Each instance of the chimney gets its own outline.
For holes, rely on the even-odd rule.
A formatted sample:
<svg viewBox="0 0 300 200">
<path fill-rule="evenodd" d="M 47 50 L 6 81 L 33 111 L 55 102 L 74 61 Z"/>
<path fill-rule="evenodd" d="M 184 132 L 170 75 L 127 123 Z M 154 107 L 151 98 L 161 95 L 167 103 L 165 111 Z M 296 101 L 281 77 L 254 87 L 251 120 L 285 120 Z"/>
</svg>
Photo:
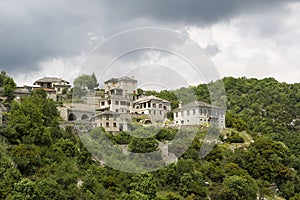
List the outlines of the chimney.
<svg viewBox="0 0 300 200">
<path fill-rule="evenodd" d="M 182 108 L 182 101 L 179 101 L 179 106 L 178 107 L 179 109 Z"/>
</svg>

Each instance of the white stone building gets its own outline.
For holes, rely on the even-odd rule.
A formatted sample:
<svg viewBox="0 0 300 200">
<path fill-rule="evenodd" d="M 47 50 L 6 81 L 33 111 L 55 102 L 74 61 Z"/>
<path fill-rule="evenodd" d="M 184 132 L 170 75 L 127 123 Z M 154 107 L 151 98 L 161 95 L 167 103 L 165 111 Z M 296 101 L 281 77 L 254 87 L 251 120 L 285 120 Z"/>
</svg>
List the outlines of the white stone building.
<svg viewBox="0 0 300 200">
<path fill-rule="evenodd" d="M 152 123 L 159 122 L 164 122 L 167 118 L 167 111 L 168 113 L 171 109 L 171 105 L 169 101 L 153 96 L 144 96 L 140 98 L 139 98 L 133 102 L 133 108 L 132 112 L 136 114 L 143 114 L 147 115 L 150 119 Z"/>
<path fill-rule="evenodd" d="M 128 128 L 128 124 L 127 120 L 130 118 L 130 114 L 126 113 L 120 113 L 109 111 L 105 111 L 98 113 L 92 117 L 93 122 L 95 122 L 97 127 L 102 127 L 107 131 L 111 132 L 126 131 Z"/>
<path fill-rule="evenodd" d="M 174 122 L 175 124 L 180 126 L 187 125 L 201 125 L 206 126 L 209 124 L 214 123 L 218 124 L 220 128 L 225 128 L 225 110 L 219 107 L 213 106 L 209 104 L 203 102 L 197 101 L 195 101 L 188 104 L 181 106 L 180 104 L 178 109 L 174 109 Z"/>
<path fill-rule="evenodd" d="M 131 119 L 130 113 L 132 113 L 133 104 L 133 100 L 137 90 L 137 80 L 126 76 L 118 78 L 112 78 L 104 82 L 105 86 L 105 94 L 104 98 L 94 97 L 94 102 L 98 105 L 96 111 L 96 115 L 91 119 L 99 126 L 104 127 L 106 131 L 113 132 L 123 130 L 127 130 L 127 124 Z"/>
<path fill-rule="evenodd" d="M 106 131 L 115 132 L 128 130 L 128 124 L 134 119 L 141 118 L 145 119 L 142 123 L 146 124 L 146 122 L 151 124 L 165 121 L 167 117 L 167 113 L 171 110 L 170 102 L 154 96 L 143 96 L 139 98 L 137 96 L 137 80 L 136 80 L 127 76 L 117 78 L 112 78 L 104 82 L 104 96 L 96 96 L 95 93 L 90 93 L 83 98 L 86 106 L 84 107 L 78 103 L 74 103 L 70 106 L 65 105 L 64 107 L 60 108 L 60 112 L 63 118 L 69 121 L 84 120 L 89 121 L 98 126 L 103 127 Z"/>
</svg>

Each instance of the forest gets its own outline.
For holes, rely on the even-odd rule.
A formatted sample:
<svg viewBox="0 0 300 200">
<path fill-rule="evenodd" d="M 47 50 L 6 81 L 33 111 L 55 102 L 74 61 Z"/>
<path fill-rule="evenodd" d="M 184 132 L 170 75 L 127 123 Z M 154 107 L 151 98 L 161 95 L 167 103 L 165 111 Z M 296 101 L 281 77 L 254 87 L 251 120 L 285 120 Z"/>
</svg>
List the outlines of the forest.
<svg viewBox="0 0 300 200">
<path fill-rule="evenodd" d="M 143 91 L 139 88 L 139 93 L 143 92 L 147 95 L 153 95 L 171 101 L 173 109 L 179 105 L 178 96 L 185 104 L 190 101 L 189 93 L 192 89 L 198 101 L 211 102 L 208 86 L 217 90 L 220 83 L 224 84 L 226 92 L 226 129 L 221 131 L 219 141 L 208 155 L 203 158 L 199 158 L 199 151 L 207 129 L 199 127 L 189 148 L 179 157 L 178 161 L 170 164 L 156 171 L 140 173 L 131 173 L 119 171 L 102 164 L 89 152 L 72 124 L 64 125 L 56 107 L 58 103 L 48 99 L 46 93 L 42 90 L 36 90 L 29 96 L 25 97 L 19 102 L 14 101 L 14 96 L 13 92 L 16 86 L 12 78 L 2 71 L 0 78 L 1 96 L 7 97 L 3 104 L 10 112 L 3 112 L 3 125 L 0 130 L 0 199 L 93 199 L 156 200 L 241 199 L 281 199 L 300 200 L 300 83 L 290 84 L 278 81 L 273 78 L 258 79 L 242 77 L 240 78 L 226 77 L 221 80 L 186 88 L 181 88 L 175 91 Z M 128 145 L 130 152 L 149 152 L 157 150 L 160 142 L 168 141 L 175 137 L 178 130 L 166 127 L 161 129 L 154 135 L 148 138 L 136 138 L 126 132 L 121 132 L 116 135 L 105 133 L 113 144 Z M 143 127 L 135 126 L 136 134 L 142 134 L 151 130 Z M 100 130 L 94 129 L 90 135 L 97 137 Z M 179 148 L 175 142 L 174 153 Z"/>
</svg>

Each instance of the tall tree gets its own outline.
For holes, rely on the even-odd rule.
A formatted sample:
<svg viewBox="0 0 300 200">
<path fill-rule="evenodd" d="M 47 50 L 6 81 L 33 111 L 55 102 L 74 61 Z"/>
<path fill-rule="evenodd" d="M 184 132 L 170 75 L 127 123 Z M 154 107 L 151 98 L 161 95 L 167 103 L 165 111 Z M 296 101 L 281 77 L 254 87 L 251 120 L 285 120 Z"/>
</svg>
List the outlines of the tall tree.
<svg viewBox="0 0 300 200">
<path fill-rule="evenodd" d="M 78 87 L 82 89 L 93 89 L 98 86 L 97 80 L 95 75 L 94 73 L 91 75 L 87 75 L 85 74 L 81 75 L 74 80 L 74 87 Z"/>
</svg>

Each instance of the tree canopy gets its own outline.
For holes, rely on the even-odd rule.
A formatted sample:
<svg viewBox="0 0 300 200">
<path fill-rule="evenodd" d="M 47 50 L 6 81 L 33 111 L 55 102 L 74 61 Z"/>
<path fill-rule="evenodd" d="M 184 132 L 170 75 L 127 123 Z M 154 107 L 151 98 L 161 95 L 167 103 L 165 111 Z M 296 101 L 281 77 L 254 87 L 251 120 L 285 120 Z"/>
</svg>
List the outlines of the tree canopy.
<svg viewBox="0 0 300 200">
<path fill-rule="evenodd" d="M 275 199 L 280 197 L 293 200 L 300 198 L 300 178 L 299 174 L 300 166 L 300 128 L 290 123 L 294 119 L 299 119 L 300 83 L 293 84 L 281 83 L 272 78 L 268 78 L 260 80 L 254 79 L 228 77 L 223 79 L 227 94 L 227 129 L 221 131 L 221 138 L 206 157 L 200 158 L 199 153 L 208 130 L 204 128 L 197 128 L 192 143 L 179 158 L 177 162 L 169 164 L 157 171 L 133 174 L 116 170 L 106 166 L 102 160 L 98 160 L 87 150 L 78 134 L 78 130 L 72 125 L 62 123 L 55 103 L 49 99 L 43 90 L 34 91 L 31 96 L 23 97 L 20 102 L 10 102 L 11 108 L 0 130 L 0 199 L 125 199 L 154 200 L 213 199 Z M 154 126 L 144 127 L 133 124 L 134 132 L 121 132 L 117 134 L 108 133 L 101 129 L 114 145 L 122 145 L 130 151 L 138 153 L 145 152 L 159 151 L 162 145 L 167 146 L 171 153 L 176 154 L 178 150 L 182 150 L 182 143 L 186 140 L 185 135 L 194 133 L 188 130 L 184 136 L 175 138 L 179 129 L 167 127 L 158 130 Z M 178 89 L 176 94 L 172 91 L 140 91 L 170 100 L 174 109 L 179 103 L 176 95 L 180 95 L 187 103 L 190 99 L 184 95 L 189 94 L 186 90 L 194 90 L 198 100 L 209 102 L 210 98 L 206 84 L 191 87 Z M 0 77 L 1 87 L 14 81 L 7 77 L 6 72 L 1 72 Z M 92 137 L 97 137 L 97 128 L 91 132 Z M 136 138 L 137 134 L 147 138 Z M 172 140 L 171 144 L 167 143 Z"/>
</svg>

